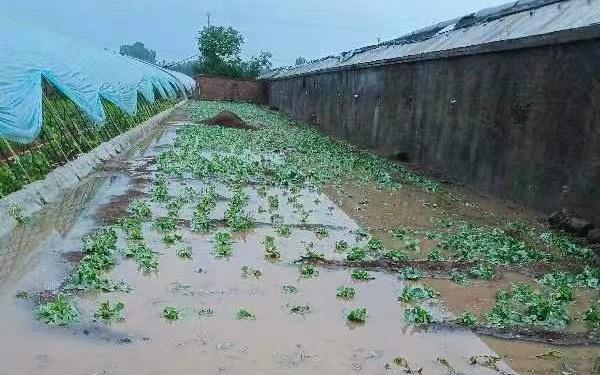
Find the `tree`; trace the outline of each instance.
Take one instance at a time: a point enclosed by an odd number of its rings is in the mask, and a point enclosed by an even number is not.
[[[295,64],[297,66],[305,64],[308,61],[305,58],[300,56],[296,59]]]
[[[227,28],[220,26],[207,26],[202,29],[199,34],[198,41],[202,69],[205,73],[218,75],[231,76],[239,76],[241,60],[240,55],[241,51],[241,47],[244,42],[243,36],[236,30],[231,27]]]
[[[263,52],[247,61],[243,61],[240,55],[244,41],[244,38],[238,31],[231,27],[226,28],[222,26],[206,26],[199,33],[198,40],[198,44],[200,59],[200,67],[196,69],[206,74],[220,75],[237,78],[241,77],[250,78],[255,78],[263,72],[271,67],[271,61],[272,55],[268,52]]]
[[[120,48],[120,54],[129,56],[153,63],[156,63],[156,52],[153,50],[146,49],[145,44],[141,42],[137,42],[131,45],[122,45]]]

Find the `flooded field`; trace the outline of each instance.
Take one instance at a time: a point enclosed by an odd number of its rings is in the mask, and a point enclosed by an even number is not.
[[[64,201],[27,220],[11,237],[0,239],[1,374],[290,374],[500,374],[591,374],[600,367],[598,281],[600,273],[587,248],[547,229],[537,214],[422,177],[393,162],[332,141],[273,112],[250,105],[195,101],[171,116],[151,143],[124,160],[110,162],[65,197]],[[239,115],[249,126],[232,129],[201,122],[227,109]],[[534,334],[522,335],[529,328]]]

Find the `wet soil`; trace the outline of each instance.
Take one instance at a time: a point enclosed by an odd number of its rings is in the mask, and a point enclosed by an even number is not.
[[[133,291],[107,294],[78,294],[76,298],[82,322],[69,328],[49,328],[34,319],[34,301],[14,298],[16,291],[25,290],[33,294],[56,292],[78,261],[81,238],[98,228],[125,215],[129,201],[149,195],[156,172],[155,157],[176,140],[176,130],[187,122],[186,108],[176,113],[165,122],[164,132],[125,160],[107,166],[73,192],[65,193],[65,201],[47,210],[13,238],[3,239],[0,256],[0,305],[3,311],[0,327],[3,336],[0,353],[0,374],[188,374],[192,373],[247,374],[405,374],[407,369],[396,364],[393,358],[404,357],[412,369],[424,368],[422,374],[496,374],[495,370],[469,363],[472,355],[508,356],[498,364],[507,373],[550,373],[564,365],[589,373],[597,348],[566,348],[496,339],[449,327],[415,328],[404,323],[404,310],[409,306],[396,299],[407,282],[397,277],[392,268],[373,264],[374,280],[366,282],[353,281],[343,255],[335,251],[335,242],[345,240],[351,246],[366,243],[356,233],[361,227],[372,228],[373,233],[386,234],[386,247],[399,246],[388,231],[400,226],[416,229],[435,229],[434,219],[463,209],[482,220],[498,221],[498,216],[478,214],[479,206],[454,208],[409,185],[390,193],[372,187],[327,189],[327,195],[308,189],[300,190],[299,205],[288,202],[289,190],[270,186],[267,194],[279,196],[279,213],[292,234],[280,237],[272,224],[267,199],[260,196],[257,185],[243,187],[250,199],[245,211],[252,214],[258,225],[251,231],[233,234],[233,256],[224,259],[214,256],[214,231],[225,230],[223,218],[233,189],[216,181],[201,181],[189,178],[168,179],[169,195],[178,197],[187,187],[199,192],[211,182],[220,198],[211,217],[216,228],[209,234],[190,231],[194,205],[188,203],[180,210],[178,224],[183,244],[167,246],[149,221],[143,228],[144,239],[159,255],[159,271],[148,275],[141,271],[133,260],[123,258],[109,274],[111,279],[125,281]],[[442,302],[430,301],[426,306],[437,319],[449,319],[465,309],[485,312],[498,288],[515,279],[533,281],[525,275],[507,273],[491,283],[477,282],[467,290],[445,279],[448,270],[429,267],[431,278],[420,281],[440,290]],[[108,300],[125,302],[126,320],[107,326],[92,317],[100,302]],[[318,266],[319,276],[312,278],[300,277],[298,264],[310,243],[329,260]],[[274,236],[282,257],[276,263],[265,259],[263,242],[267,235]],[[349,323],[346,318],[351,308],[368,307],[368,317],[364,324]],[[356,298],[350,301],[336,299],[336,289],[343,284],[356,288]],[[162,310],[169,305],[179,309],[183,318],[171,323],[162,318]],[[236,320],[236,311],[243,306],[257,315],[255,320]],[[165,204],[151,203],[153,218],[166,216]],[[192,259],[183,259],[176,255],[178,246],[191,246]],[[537,356],[558,349],[565,355],[560,361]],[[260,278],[243,273],[243,267],[262,270]],[[309,306],[306,314],[293,314],[292,308]],[[414,261],[435,245],[425,243]],[[292,294],[285,285],[293,285],[298,291]],[[442,357],[456,372],[437,359]],[[120,235],[120,246],[125,248],[125,239]],[[316,233],[326,227],[328,235]],[[302,219],[302,210],[311,214]]]
[[[445,196],[431,194],[412,186],[404,186],[394,191],[389,191],[373,186],[348,183],[339,187],[329,187],[325,190],[330,198],[338,203],[341,209],[365,228],[369,228],[371,234],[382,239],[387,249],[399,248],[402,243],[393,238],[392,231],[400,227],[419,231],[440,230],[440,220],[454,222],[465,221],[478,225],[502,225],[508,220],[522,220],[537,228],[544,228],[544,216],[539,213],[526,210],[521,206],[508,201],[482,196],[460,186],[445,185],[445,189],[458,199],[450,199]],[[551,374],[560,373],[589,374],[594,362],[600,355],[599,338],[586,333],[589,329],[582,323],[577,321],[570,326],[568,331],[551,334],[529,330],[512,329],[504,330],[484,328],[479,330],[481,339],[499,355],[506,358],[511,367],[519,373]],[[447,279],[450,271],[467,269],[472,265],[449,262],[431,262],[422,260],[435,246],[435,242],[421,238],[420,252],[408,253],[410,261],[398,263],[384,261],[368,262],[365,266],[373,269],[394,271],[409,265],[416,266],[424,271],[424,282],[440,292],[443,303],[454,315],[468,310],[482,317],[494,304],[497,290],[509,287],[511,283],[517,281],[534,284],[536,276],[552,271],[556,264],[537,264],[530,267],[497,269],[498,277],[492,281],[471,280],[467,288]],[[570,306],[571,316],[580,316],[589,306],[590,302],[597,293],[589,290],[576,290],[576,303]],[[560,360],[537,356],[554,350],[562,351]],[[328,262],[331,267],[349,267],[346,261]],[[569,269],[572,265],[562,263],[561,268]],[[594,344],[577,346],[578,343]],[[547,344],[554,339],[554,344]]]

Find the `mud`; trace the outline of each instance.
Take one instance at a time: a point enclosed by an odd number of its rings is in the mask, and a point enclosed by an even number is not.
[[[188,120],[181,111],[168,120],[164,132],[143,149],[82,182],[81,190],[87,194],[65,193],[65,202],[46,212],[19,235],[20,243],[4,242],[13,262],[0,262],[0,305],[3,311],[0,327],[3,337],[0,374],[37,374],[41,375],[206,373],[239,374],[404,374],[407,368],[396,364],[394,358],[403,357],[412,369],[423,368],[423,374],[448,374],[450,367],[462,374],[496,374],[495,370],[469,363],[472,356],[509,356],[498,364],[505,373],[526,372],[546,360],[535,356],[552,347],[494,339],[452,326],[441,326],[422,329],[407,325],[402,317],[407,306],[397,300],[406,282],[395,274],[395,264],[361,264],[372,269],[374,281],[354,282],[343,256],[334,250],[336,241],[345,240],[351,245],[365,245],[365,239],[355,234],[361,227],[394,228],[401,225],[416,228],[428,228],[439,207],[429,204],[431,198],[408,187],[392,193],[374,192],[379,198],[349,194],[344,200],[330,190],[329,196],[307,189],[300,190],[299,202],[310,217],[302,219],[299,209],[287,201],[287,190],[270,186],[269,195],[279,196],[281,218],[292,230],[287,237],[276,234],[266,200],[259,195],[257,185],[243,188],[250,198],[245,211],[252,214],[258,225],[248,232],[234,234],[232,257],[215,258],[213,237],[216,230],[226,230],[223,216],[233,189],[218,182],[168,178],[169,195],[178,197],[187,187],[199,192],[211,182],[220,198],[211,217],[215,228],[211,234],[197,233],[189,230],[195,204],[185,204],[179,214],[178,228],[184,245],[192,248],[192,259],[179,258],[175,252],[179,245],[167,246],[149,221],[142,226],[145,240],[159,255],[159,272],[144,274],[132,259],[123,258],[108,275],[111,279],[126,282],[133,291],[106,294],[86,293],[75,296],[82,322],[69,328],[50,328],[35,319],[33,300],[13,297],[19,289],[34,293],[57,290],[76,264],[81,239],[100,226],[117,220],[133,197],[149,195],[156,170],[155,157],[176,139],[176,130]],[[483,307],[488,292],[479,294],[445,288],[448,264],[419,264],[414,260],[407,263],[426,270],[433,279],[421,280],[441,290],[443,302],[432,300],[425,305],[436,319],[449,321],[469,303]],[[100,301],[121,301],[126,305],[125,321],[106,326],[93,318]],[[298,264],[310,243],[329,260],[318,267],[318,277],[301,278]],[[565,348],[565,361],[583,360],[582,369],[590,368],[595,348]],[[274,236],[282,258],[275,262],[265,259],[263,241],[267,235]],[[348,323],[346,315],[356,307],[369,308],[365,324]],[[342,285],[354,286],[357,295],[351,302],[336,298],[336,289]],[[161,315],[167,305],[179,309],[183,318],[169,323]],[[236,311],[243,306],[257,315],[255,320],[236,320]],[[508,280],[525,276],[508,274],[483,289],[491,290]],[[151,203],[153,218],[167,215],[163,204]],[[243,267],[261,269],[260,278],[243,273]],[[297,305],[309,310],[306,314],[291,313]],[[283,285],[293,285],[298,291],[293,293]],[[471,265],[452,264],[459,270]],[[125,247],[125,239],[120,235],[120,248]],[[328,235],[315,233],[325,227]],[[533,353],[533,359],[523,353]]]
[[[230,111],[223,111],[213,117],[202,121],[203,124],[213,126],[220,126],[230,128],[242,129],[247,130],[257,130],[257,128],[244,122],[239,116],[234,113]]]

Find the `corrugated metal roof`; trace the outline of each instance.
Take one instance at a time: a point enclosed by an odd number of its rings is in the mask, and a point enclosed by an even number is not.
[[[600,23],[600,0],[530,0],[513,2],[497,7],[485,9],[467,16],[443,22],[414,32],[388,42],[377,45],[364,47],[335,56],[331,56],[294,67],[280,68],[264,74],[259,78],[272,79],[317,72],[322,70],[413,56],[502,41],[546,34],[558,31],[584,27]]]

